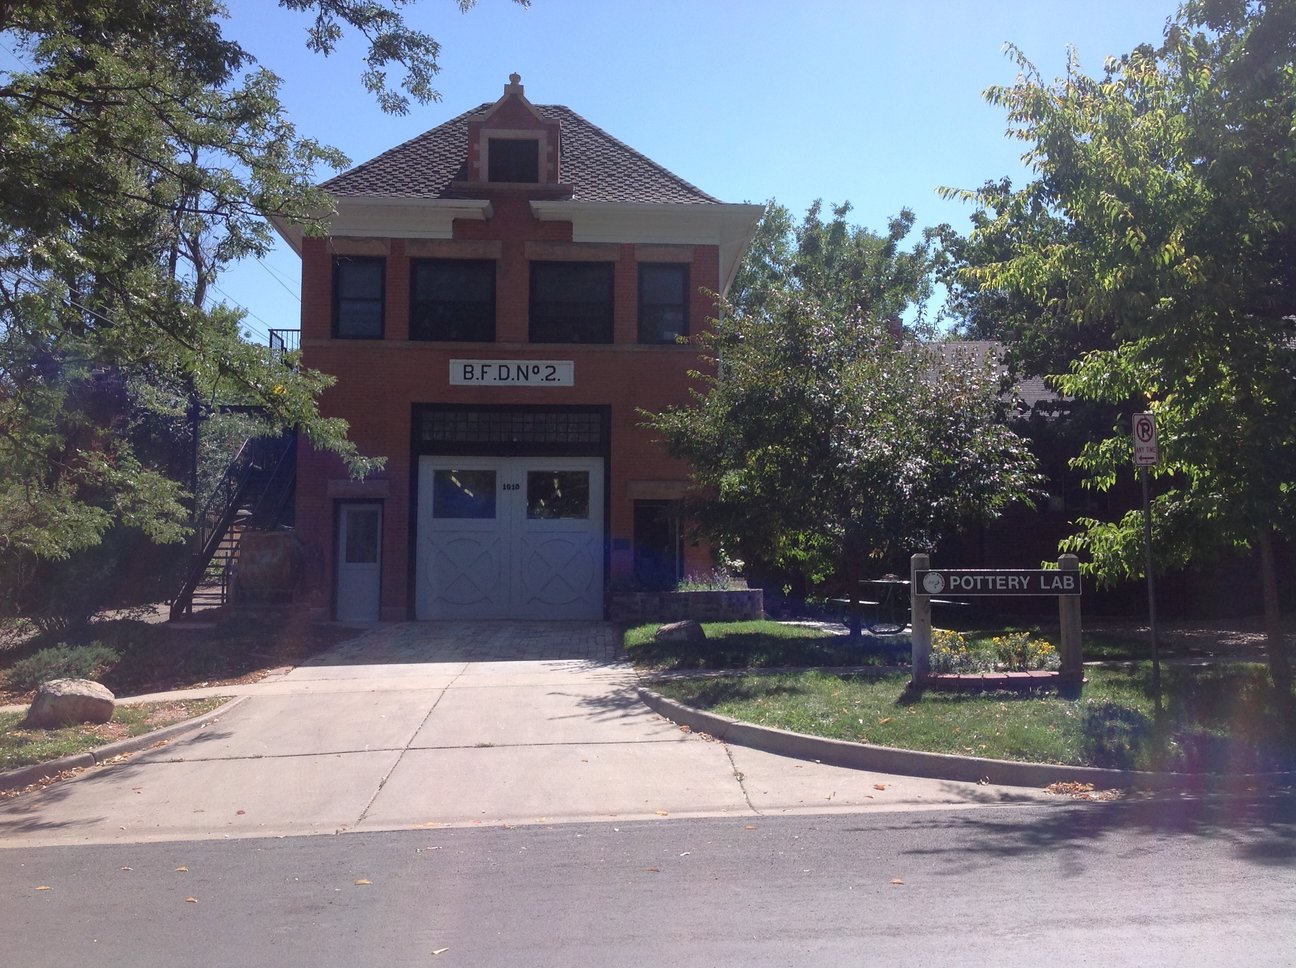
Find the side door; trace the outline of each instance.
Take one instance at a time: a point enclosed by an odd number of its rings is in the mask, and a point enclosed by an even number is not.
[[[335,612],[337,620],[349,622],[375,622],[379,620],[380,610],[383,505],[375,502],[346,502],[338,505]]]

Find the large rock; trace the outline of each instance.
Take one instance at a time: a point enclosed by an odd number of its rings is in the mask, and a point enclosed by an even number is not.
[[[654,640],[659,643],[671,642],[676,643],[701,643],[706,641],[705,633],[700,624],[694,620],[684,620],[663,625],[658,628],[654,635]]]
[[[115,695],[102,684],[86,679],[65,678],[42,682],[23,725],[36,728],[53,728],[82,723],[106,723],[111,719],[115,706]]]

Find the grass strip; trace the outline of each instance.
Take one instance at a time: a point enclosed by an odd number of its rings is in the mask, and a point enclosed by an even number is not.
[[[629,629],[625,639],[628,656],[644,670],[741,670],[729,675],[660,680],[653,686],[672,699],[739,720],[824,737],[917,750],[1011,760],[1124,769],[1240,773],[1296,770],[1296,738],[1285,724],[1282,706],[1261,664],[1223,662],[1163,667],[1163,718],[1156,722],[1148,662],[1086,668],[1087,683],[1077,697],[1043,693],[950,693],[909,690],[909,672],[893,664],[909,648],[866,636],[855,644],[826,628],[765,622],[704,624],[705,643],[656,643],[653,624]],[[859,672],[828,671],[852,666]]]
[[[205,715],[228,701],[228,697],[209,697],[177,701],[116,706],[111,722],[102,725],[85,724],[54,729],[32,729],[19,726],[26,713],[0,713],[0,771],[46,762],[93,749],[108,743],[149,733],[178,722]]]

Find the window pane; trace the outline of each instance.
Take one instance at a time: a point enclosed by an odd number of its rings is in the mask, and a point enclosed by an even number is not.
[[[495,338],[495,262],[482,260],[430,260],[412,263],[411,339],[490,342]]]
[[[531,267],[531,293],[530,338],[532,342],[574,342],[607,343],[612,341],[613,315],[613,263],[547,262],[532,262]]]
[[[639,268],[639,314],[638,337],[642,343],[673,343],[677,337],[687,335],[688,266],[681,264],[642,264]]]
[[[383,315],[381,302],[353,300],[340,300],[338,304],[337,332],[339,336],[369,338],[381,338],[383,331]]]
[[[383,259],[341,257],[334,261],[334,335],[343,338],[383,338],[384,295],[384,263]]]
[[[527,471],[527,519],[589,519],[589,473],[585,471]]]
[[[490,138],[488,142],[488,181],[495,182],[539,183],[539,139],[506,139]]]
[[[383,263],[375,261],[348,261],[339,261],[337,277],[339,297],[344,298],[381,298],[383,281]]]
[[[433,488],[433,517],[439,519],[493,519],[496,515],[496,472],[492,470],[450,470],[435,470]]]
[[[375,508],[344,509],[345,521],[345,538],[344,561],[349,564],[372,564],[378,561],[380,509]]]

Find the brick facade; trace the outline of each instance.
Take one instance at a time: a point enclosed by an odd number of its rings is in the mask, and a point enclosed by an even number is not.
[[[620,218],[629,228],[626,241],[590,240],[582,208],[569,220],[539,209],[535,203],[569,198],[572,188],[554,180],[566,174],[567,147],[560,162],[555,156],[566,130],[526,102],[515,79],[503,99],[448,136],[462,139],[463,163],[449,197],[415,201],[441,229],[410,232],[417,219],[407,215],[385,233],[369,219],[362,235],[348,221],[348,204],[364,204],[368,195],[340,196],[334,237],[291,237],[302,257],[302,365],[337,377],[321,399],[322,414],[348,420],[351,438],[365,455],[386,457],[385,469],[364,482],[350,481],[339,459],[301,444],[295,523],[312,566],[313,586],[308,593],[318,605],[332,608],[337,516],[340,502],[371,499],[382,504],[380,615],[385,619],[412,618],[415,575],[413,494],[418,468],[411,421],[417,404],[535,407],[594,406],[609,413],[605,487],[604,583],[623,582],[634,574],[634,500],[679,498],[688,468],[666,456],[640,424],[639,409],[656,410],[689,400],[690,372],[706,365],[693,346],[638,342],[638,266],[645,262],[688,265],[687,325],[694,334],[716,313],[713,293],[722,291],[760,210],[750,206],[723,206],[703,195],[692,207],[673,203],[685,221],[719,210],[746,235],[737,241],[706,238],[713,229],[669,231],[635,229],[645,202],[593,203],[602,217]],[[495,265],[494,342],[446,342],[410,339],[411,259],[487,259]],[[612,342],[531,343],[528,339],[532,264],[537,261],[609,262],[613,268]],[[334,338],[334,261],[339,256],[382,258],[385,267],[383,334],[381,339]],[[496,186],[484,180],[478,148],[487,143],[493,125],[514,134],[532,128],[543,133],[548,147],[540,184]],[[575,374],[571,386],[461,386],[450,384],[451,359],[570,360]],[[701,571],[710,566],[706,549],[684,543],[684,571]],[[447,219],[443,208],[459,209],[466,194],[481,212]],[[365,165],[337,181],[365,173]]]

